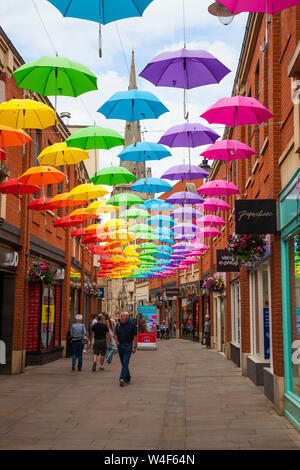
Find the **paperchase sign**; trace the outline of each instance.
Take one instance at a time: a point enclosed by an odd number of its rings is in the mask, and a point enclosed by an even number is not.
[[[238,234],[268,234],[277,232],[277,214],[276,199],[256,199],[252,200],[235,200],[235,232]]]
[[[229,252],[226,248],[221,250],[216,250],[217,260],[216,272],[238,272],[240,271],[239,264]]]

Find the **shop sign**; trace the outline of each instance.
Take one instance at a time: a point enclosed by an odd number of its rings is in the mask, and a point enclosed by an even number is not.
[[[239,272],[240,270],[238,262],[235,259],[229,252],[226,248],[221,250],[216,250],[217,260],[216,271],[221,272],[219,273],[230,272]]]
[[[12,250],[11,248],[0,245],[0,267],[3,268],[15,268],[19,265],[18,264],[19,259],[18,252]]]
[[[165,289],[164,294],[165,292],[166,297],[174,297],[179,296],[179,288],[172,288],[168,289]]]
[[[235,200],[235,232],[238,234],[268,234],[277,232],[277,204],[275,199],[254,199],[250,200]]]
[[[156,306],[138,306],[138,349],[156,349]]]
[[[98,288],[99,293],[98,298],[99,299],[104,299],[104,288]]]

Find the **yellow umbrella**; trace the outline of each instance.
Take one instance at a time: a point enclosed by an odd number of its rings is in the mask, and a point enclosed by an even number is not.
[[[94,225],[90,225],[84,229],[85,233],[88,234],[95,234],[99,233],[104,234],[104,225],[102,224],[92,224]]]
[[[52,198],[50,202],[51,202],[53,209],[55,204],[55,208],[69,207],[73,207],[86,204],[86,201],[72,201],[68,199],[67,198],[69,193],[67,192],[63,193],[58,194]]]
[[[127,223],[122,219],[114,219],[107,221],[104,225],[104,230],[115,229],[115,230],[118,229],[122,228],[129,227],[129,224],[125,224]]]
[[[36,167],[31,167],[21,175],[18,179],[19,182],[29,185],[35,185],[44,186],[50,184],[59,183],[66,178],[65,174],[64,174],[55,168],[50,166],[38,166]]]
[[[68,147],[64,141],[63,143],[57,143],[46,148],[42,151],[38,157],[39,163],[48,165],[57,166],[77,164],[78,163],[89,158],[89,153],[86,151],[79,148],[72,147]]]
[[[13,99],[11,100],[0,104],[0,124],[4,124],[4,125],[19,129],[31,128],[36,129],[43,129],[54,125],[55,121],[55,110],[43,103],[34,100],[24,99]]]
[[[90,219],[90,215],[88,209],[86,208],[81,208],[73,211],[69,214],[70,219],[82,220],[86,220]]]
[[[109,193],[109,192],[99,185],[94,185],[90,183],[86,183],[88,184],[82,184],[76,187],[71,190],[68,196],[68,199],[73,200],[86,200],[99,198],[104,196]]]
[[[136,252],[136,249],[137,245],[131,245],[125,248],[124,248],[123,252],[124,256],[137,257],[138,259],[140,253]]]

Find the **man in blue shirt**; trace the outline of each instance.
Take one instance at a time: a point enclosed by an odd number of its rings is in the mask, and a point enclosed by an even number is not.
[[[125,383],[129,384],[131,380],[131,376],[129,370],[129,363],[131,356],[131,354],[136,352],[137,342],[137,331],[136,324],[130,320],[128,311],[122,311],[120,317],[120,323],[116,329],[117,342],[119,355],[122,366],[119,382],[121,387],[123,387]]]

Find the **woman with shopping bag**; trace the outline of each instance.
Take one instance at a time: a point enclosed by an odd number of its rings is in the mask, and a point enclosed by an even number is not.
[[[110,318],[108,314],[105,314],[106,323],[109,330],[109,337],[107,337],[107,345],[106,362],[110,364],[114,355],[117,351],[117,345],[115,337],[116,331],[115,332],[116,328],[114,321]]]

